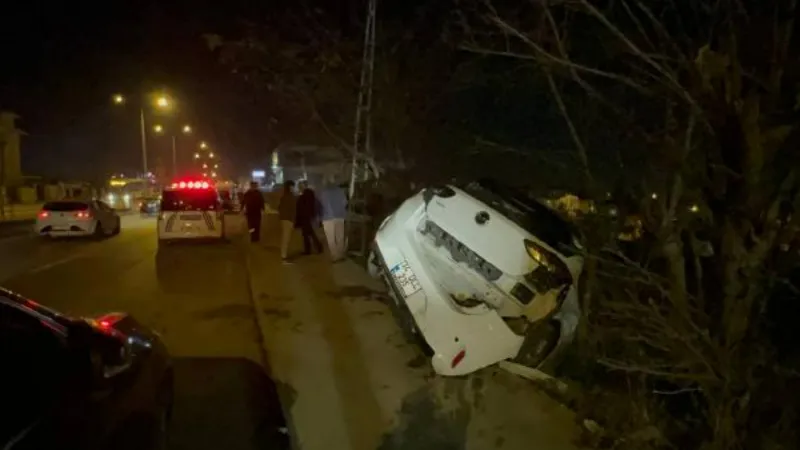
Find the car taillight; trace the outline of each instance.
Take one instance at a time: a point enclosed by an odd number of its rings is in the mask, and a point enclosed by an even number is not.
[[[466,351],[465,350],[461,350],[458,354],[455,355],[451,362],[451,368],[455,368],[456,366],[462,362],[466,355]]]
[[[38,215],[39,218],[43,219],[49,217],[49,212],[45,211],[40,211]]]
[[[80,211],[75,214],[75,216],[76,218],[81,219],[87,219],[91,217],[91,215],[89,212],[85,211]]]

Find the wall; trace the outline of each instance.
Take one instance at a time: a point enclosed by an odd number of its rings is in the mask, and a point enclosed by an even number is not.
[[[20,184],[22,181],[20,146],[22,132],[16,128],[15,122],[18,116],[10,112],[0,112],[0,147],[0,159],[0,182],[8,186],[14,186]]]

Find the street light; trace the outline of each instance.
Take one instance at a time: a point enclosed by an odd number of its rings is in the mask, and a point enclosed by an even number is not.
[[[212,159],[214,158],[214,153],[212,152],[213,153],[209,153],[209,158],[213,158]]]
[[[214,169],[218,169],[219,165],[220,164],[214,164]]]
[[[146,128],[144,110],[145,104],[149,104],[159,109],[168,109],[172,107],[172,102],[169,97],[163,94],[159,94],[155,96],[148,94],[145,101],[139,104],[140,114],[140,132],[143,170],[145,174],[149,173],[147,161],[147,147]],[[121,93],[117,93],[112,95],[111,99],[114,105],[120,106],[124,105],[127,101],[126,97]],[[154,128],[155,133],[161,133],[164,128],[157,124]]]
[[[200,143],[200,147],[201,149],[205,149],[209,147],[208,146],[206,142],[204,141]]]
[[[202,166],[203,169],[207,169],[208,168],[207,164],[204,163]]]
[[[171,132],[172,156],[173,177],[177,175],[177,153],[176,134]],[[154,130],[157,134],[161,134],[164,132],[164,128],[160,124],[154,125]],[[187,124],[182,127],[182,132],[185,134],[190,134],[192,130],[191,126]],[[199,158],[199,154],[195,153],[195,159]]]
[[[214,178],[217,176],[216,172],[211,171],[213,172],[211,172],[211,177]]]
[[[200,158],[200,154],[199,153],[195,153],[194,155],[194,159],[198,159]]]

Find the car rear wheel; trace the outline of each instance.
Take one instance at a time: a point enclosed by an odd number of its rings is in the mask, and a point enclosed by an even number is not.
[[[105,237],[105,234],[101,223],[99,220],[95,222],[95,226],[93,232],[93,237],[97,239],[101,239]]]

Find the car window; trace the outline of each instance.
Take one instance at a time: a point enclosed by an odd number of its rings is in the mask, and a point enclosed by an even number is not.
[[[66,201],[61,201],[59,202],[51,202],[47,203],[43,206],[43,210],[47,211],[56,212],[63,212],[84,211],[90,208],[88,202]]]
[[[0,443],[4,444],[32,425],[51,403],[59,389],[59,381],[63,375],[66,352],[64,345],[57,332],[45,325],[50,321],[41,319],[37,312],[29,313],[12,306],[14,301],[0,295],[0,364],[3,368],[3,381],[0,385],[0,396],[3,400],[3,409],[6,413],[0,424]]]
[[[173,191],[166,191],[162,194],[161,209],[164,211],[202,211],[215,210],[219,205],[219,198],[217,194],[214,190],[175,190]]]

